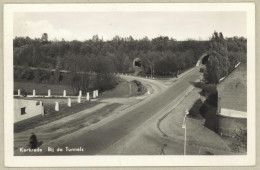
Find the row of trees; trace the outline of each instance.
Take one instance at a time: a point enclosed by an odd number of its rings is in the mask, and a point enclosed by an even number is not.
[[[210,83],[217,83],[220,78],[228,74],[233,68],[238,61],[246,62],[246,39],[237,37],[228,38],[224,39],[223,35],[215,32],[210,41],[197,41],[193,40],[181,41],[177,41],[166,36],[160,36],[151,40],[146,37],[137,41],[131,37],[123,38],[116,36],[111,40],[105,42],[96,35],[91,39],[83,42],[75,40],[73,41],[48,41],[48,35],[45,33],[41,39],[32,39],[28,37],[17,37],[13,40],[14,52],[14,65],[29,67],[52,69],[56,69],[55,76],[50,76],[38,71],[39,75],[45,75],[39,79],[39,82],[48,82],[47,78],[52,77],[56,82],[60,82],[60,77],[59,70],[68,70],[74,73],[71,79],[72,85],[79,88],[88,87],[90,79],[88,77],[91,72],[96,74],[98,84],[103,84],[99,89],[105,89],[113,87],[116,83],[115,78],[110,73],[118,72],[129,73],[133,72],[132,62],[136,58],[140,58],[144,73],[149,75],[151,74],[159,76],[164,75],[171,75],[179,70],[183,70],[196,64],[201,54],[208,52],[210,56],[207,65],[207,69],[205,73],[205,79]],[[33,76],[28,72],[23,72],[25,76],[19,75],[22,71],[15,71],[15,77],[28,77],[24,80],[28,80]]]
[[[62,69],[74,71],[75,70],[82,71],[83,68],[85,71],[102,72],[123,72],[128,73],[133,72],[132,63],[135,58],[141,58],[145,73],[149,74],[153,73],[157,75],[168,75],[178,70],[187,68],[195,64],[200,55],[210,47],[207,41],[196,41],[192,40],[182,41],[177,41],[168,37],[163,37],[161,36],[150,40],[146,37],[140,40],[136,40],[131,37],[123,38],[116,36],[110,41],[104,41],[96,35],[92,39],[82,42],[74,40],[75,41],[48,41],[40,39],[31,39],[28,37],[16,37],[14,40],[14,64],[18,65],[35,67],[39,68]]]

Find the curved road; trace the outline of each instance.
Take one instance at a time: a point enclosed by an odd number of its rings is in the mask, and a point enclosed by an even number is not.
[[[76,148],[80,147],[84,148],[84,152],[56,152],[52,154],[57,155],[94,155],[106,148],[120,139],[141,125],[147,120],[157,113],[168,104],[179,96],[181,95],[181,93],[191,86],[191,82],[195,81],[200,78],[199,68],[194,68],[193,70],[182,77],[176,82],[168,87],[169,88],[162,89],[163,85],[158,86],[158,84],[153,84],[159,88],[159,93],[156,93],[149,98],[147,100],[144,104],[140,104],[136,107],[125,114],[123,114],[117,118],[108,122],[105,124],[93,130],[85,132],[84,131],[79,133],[68,140],[62,142],[58,147],[65,147]],[[149,79],[135,78],[145,82],[149,81],[151,84],[154,80]],[[43,155],[51,155],[51,152],[44,152]],[[66,127],[66,125],[63,126]]]

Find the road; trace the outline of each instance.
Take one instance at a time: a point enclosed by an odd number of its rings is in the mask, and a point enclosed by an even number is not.
[[[127,114],[123,114],[115,119],[112,120],[95,129],[88,131],[83,131],[76,133],[78,134],[71,135],[71,138],[61,142],[58,146],[62,148],[68,147],[71,148],[76,148],[81,147],[85,150],[81,152],[44,152],[40,154],[47,155],[52,155],[50,154],[59,155],[94,155],[105,149],[125,136],[148,120],[157,113],[168,104],[182,94],[182,92],[190,87],[192,82],[196,81],[200,77],[199,68],[195,68],[190,72],[182,77],[177,81],[173,84],[168,87],[167,88],[152,82],[157,82],[150,79],[135,78],[143,82],[143,83],[147,83],[147,81],[155,87],[152,88],[158,88],[157,93],[154,94],[143,103],[138,105],[134,108],[130,110]]]

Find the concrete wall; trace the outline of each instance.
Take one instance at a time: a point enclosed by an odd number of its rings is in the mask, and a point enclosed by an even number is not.
[[[34,100],[15,99],[14,99],[14,122],[16,122],[27,119],[31,117],[39,115],[43,115],[44,113],[44,107],[42,103],[42,101]],[[23,115],[22,112],[22,108],[26,108],[23,110],[25,111]]]
[[[230,117],[218,114],[217,115],[217,130],[219,135],[224,136],[232,137],[234,133],[235,130],[239,128],[247,129],[247,118],[235,117]]]

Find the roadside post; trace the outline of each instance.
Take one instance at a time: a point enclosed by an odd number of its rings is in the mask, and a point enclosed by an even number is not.
[[[59,103],[57,102],[55,102],[55,111],[59,111]]]
[[[88,91],[86,98],[87,101],[89,101],[89,93]]]
[[[80,89],[79,94],[80,98],[82,95],[82,91]]]
[[[63,97],[66,97],[66,90],[64,90],[63,93]]]
[[[36,95],[36,92],[34,88],[33,93],[33,97],[37,96]]]
[[[68,98],[68,107],[71,107],[71,98]]]
[[[48,89],[48,97],[51,97],[51,91],[52,90]]]
[[[41,107],[42,105],[41,110],[42,116],[44,116],[45,115],[44,110],[43,102],[41,100],[40,102]]]
[[[95,99],[96,98],[95,89],[93,92],[93,99]]]
[[[18,94],[19,98],[21,95],[21,91],[22,90],[18,89]]]

